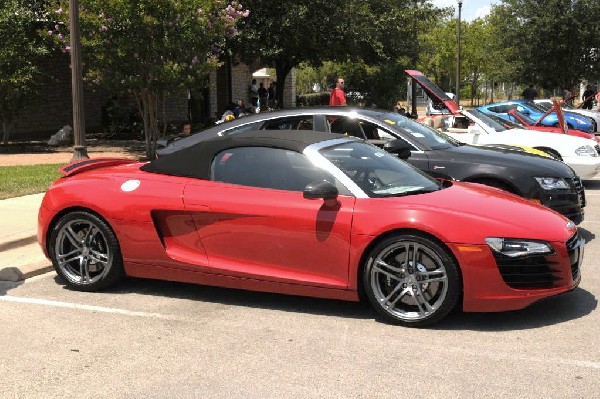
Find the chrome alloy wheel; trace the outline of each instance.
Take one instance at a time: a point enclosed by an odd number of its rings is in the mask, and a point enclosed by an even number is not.
[[[417,322],[428,319],[441,308],[448,294],[448,275],[443,261],[438,253],[428,246],[416,240],[399,240],[393,242],[382,249],[374,259],[369,271],[369,278],[371,291],[375,299],[383,311],[387,313],[395,319],[408,322]]]
[[[54,244],[54,252],[56,264],[62,275],[75,285],[84,286],[91,285],[102,279],[109,272],[113,257],[106,238],[101,229],[93,221],[81,219],[73,219],[62,225],[56,236]]]

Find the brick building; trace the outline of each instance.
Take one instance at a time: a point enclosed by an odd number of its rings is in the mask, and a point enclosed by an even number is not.
[[[222,67],[210,74],[206,87],[196,88],[171,95],[165,103],[166,120],[170,123],[179,123],[191,118],[194,123],[203,123],[222,113],[228,104],[240,98],[250,104],[249,86],[254,71],[248,65],[242,64],[225,63]],[[49,60],[46,67],[54,78],[42,83],[39,98],[33,99],[30,106],[17,115],[14,121],[11,136],[11,140],[45,140],[65,125],[72,125],[71,74],[68,56],[58,56]],[[106,106],[113,97],[111,93],[84,85],[84,107],[86,132],[102,132],[106,123]],[[283,101],[283,107],[295,107],[295,74],[293,70],[285,81],[285,97]],[[119,107],[126,108],[125,112],[137,113],[137,109],[133,99],[120,99]],[[270,77],[264,80],[266,87],[270,82]]]

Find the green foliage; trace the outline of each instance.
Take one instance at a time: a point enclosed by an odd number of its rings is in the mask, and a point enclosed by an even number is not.
[[[9,198],[38,193],[45,192],[52,182],[60,177],[59,168],[63,166],[62,164],[46,164],[42,165],[12,166],[0,167],[0,200]]]
[[[144,124],[148,157],[153,158],[157,139],[160,134],[158,124],[160,103],[167,93],[180,90],[204,78],[209,72],[217,67],[226,41],[237,34],[236,23],[248,13],[237,0],[142,0],[138,1],[120,0],[84,0],[80,12],[81,44],[83,48],[85,78],[90,82],[101,85],[114,93],[130,92],[137,99]],[[69,51],[68,18],[69,2],[65,0],[50,2],[49,12],[57,21],[49,32],[65,52]]]
[[[493,20],[497,27],[497,31],[502,33],[498,44],[499,48],[510,48],[515,50],[509,61],[520,61],[522,67],[518,69],[520,83],[532,83],[544,88],[573,87],[581,78],[596,79],[600,78],[600,73],[597,49],[600,48],[600,37],[598,23],[600,15],[600,3],[596,0],[547,0],[543,2],[536,0],[504,0],[502,5],[496,8],[495,12],[501,15]]]
[[[38,91],[39,83],[44,74],[39,65],[40,59],[48,53],[47,47],[43,41],[37,33],[36,20],[36,14],[19,0],[1,0],[0,5],[0,37],[4,38],[0,41],[0,121],[3,126],[3,142],[8,142],[10,126],[16,112],[21,110],[25,107],[32,105]]]
[[[275,67],[278,81],[282,82],[292,68],[303,65],[302,69],[311,66],[319,67],[326,61],[374,66],[381,63],[394,62],[401,57],[416,58],[417,44],[415,32],[418,26],[425,27],[429,20],[435,16],[438,11],[427,0],[376,0],[367,2],[362,0],[304,0],[289,2],[266,0],[248,0],[247,4],[251,12],[249,17],[240,24],[241,34],[235,50],[245,62],[251,65],[263,64]],[[283,85],[278,85],[279,98],[283,98]]]
[[[320,92],[318,93],[310,93],[298,95],[296,101],[296,105],[301,107],[306,106],[317,106],[328,105],[330,96],[329,92]]]

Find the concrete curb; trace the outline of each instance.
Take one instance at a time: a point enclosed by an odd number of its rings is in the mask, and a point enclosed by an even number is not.
[[[44,255],[37,241],[37,215],[44,193],[30,195],[0,200],[0,237],[0,280],[9,281],[20,281],[52,270],[52,264]]]

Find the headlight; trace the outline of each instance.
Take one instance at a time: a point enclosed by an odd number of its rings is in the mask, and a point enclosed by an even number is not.
[[[545,177],[535,177],[535,179],[541,187],[545,190],[568,189],[569,189],[569,186],[565,179],[561,178]]]
[[[489,237],[485,239],[488,245],[493,251],[512,258],[533,255],[542,255],[551,254],[554,252],[551,246],[547,242],[540,241],[521,239]]]
[[[587,146],[582,146],[576,149],[575,152],[578,156],[591,156],[595,157],[599,155],[597,153],[595,150],[592,146],[586,145]]]

